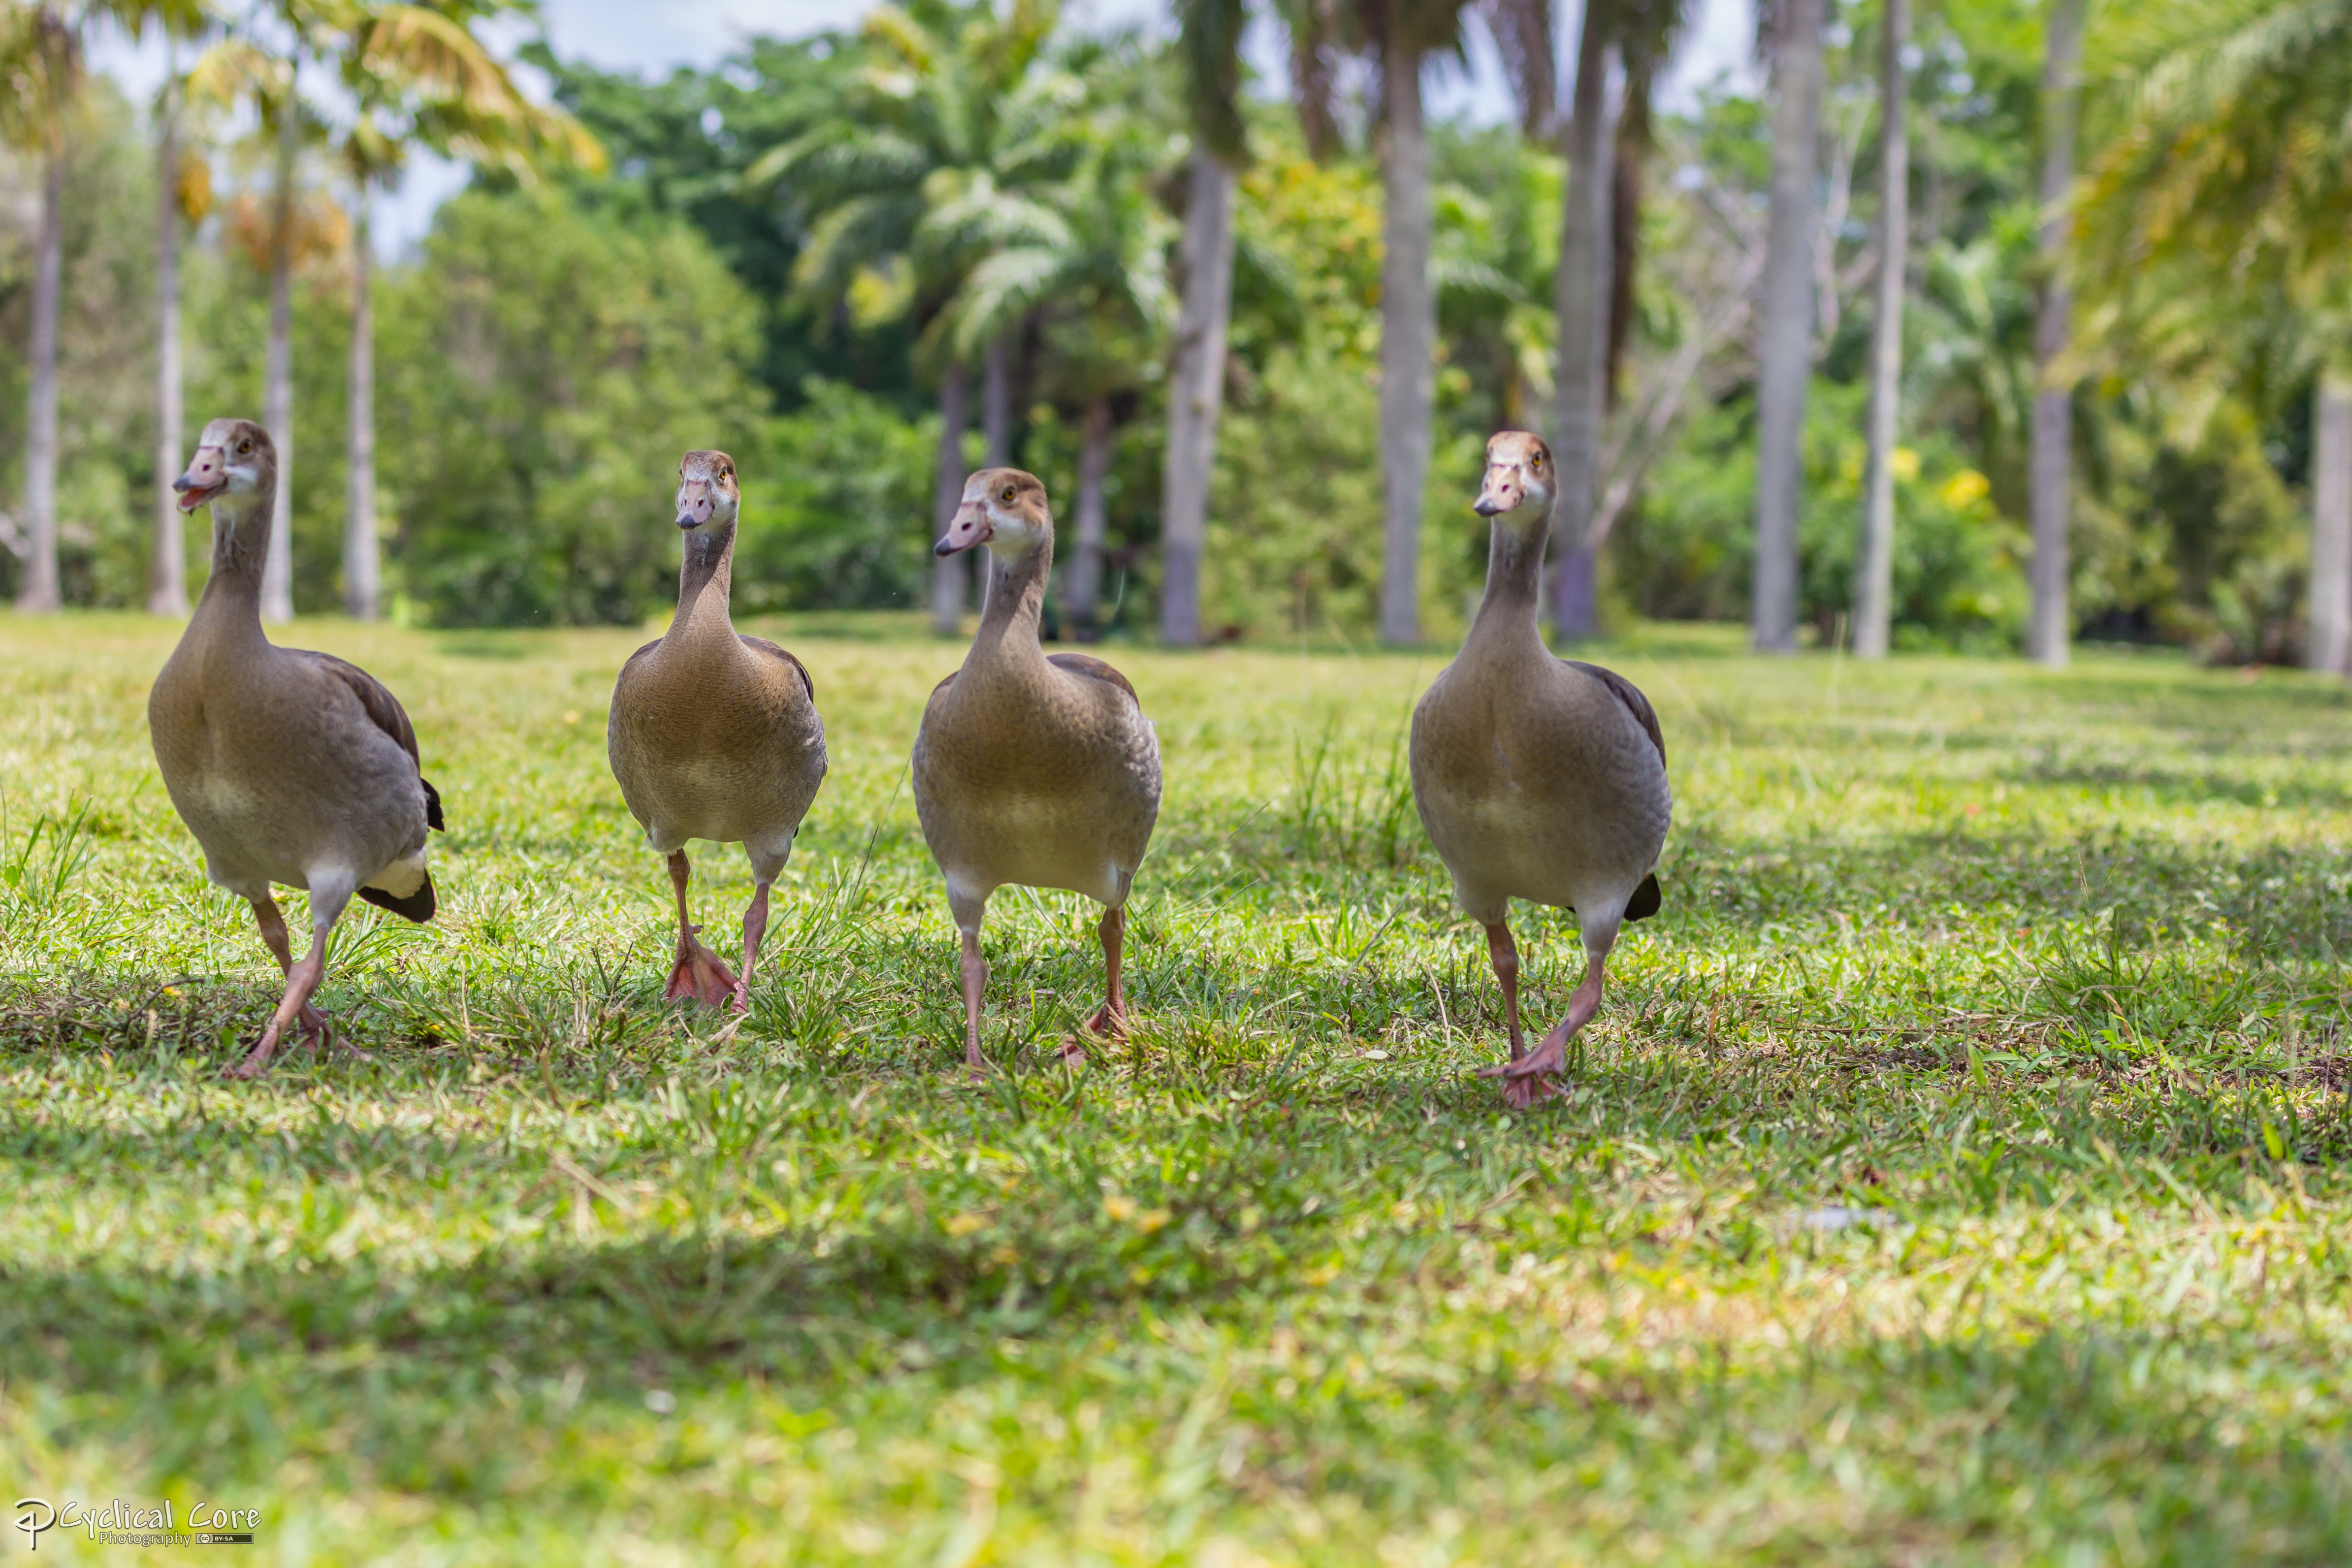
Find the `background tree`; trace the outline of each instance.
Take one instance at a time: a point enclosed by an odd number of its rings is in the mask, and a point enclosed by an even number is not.
[[[1561,496],[1556,520],[1552,609],[1555,630],[1563,638],[1589,637],[1598,627],[1594,600],[1599,542],[1593,526],[1604,483],[1603,431],[1632,318],[1641,216],[1641,168],[1649,150],[1650,94],[1682,23],[1683,0],[1591,0],[1581,19],[1569,117],[1560,128],[1569,172],[1554,295],[1559,345],[1552,428]],[[1497,37],[1519,40],[1505,49],[1530,128],[1548,107],[1521,59],[1533,54],[1550,60],[1548,29],[1540,36],[1527,10],[1496,4],[1488,12]],[[1612,111],[1607,89],[1613,72],[1622,79],[1620,100]]]
[[[194,0],[87,0],[79,5],[0,4],[0,140],[37,155],[44,171],[27,358],[29,367],[18,609],[43,612],[59,607],[57,502],[58,322],[62,283],[66,156],[72,120],[81,101],[89,28],[107,19],[135,35],[155,20],[193,26],[201,11]]]
[[[1853,614],[1853,648],[1858,657],[1881,658],[1889,652],[1892,621],[1893,562],[1895,521],[1894,465],[1901,402],[1904,306],[1907,288],[1909,147],[1907,129],[1909,0],[1882,0],[1879,33],[1878,259],[1871,329],[1869,443]]]
[[[1024,330],[1039,344],[1045,386],[1076,408],[1080,435],[1062,608],[1078,636],[1092,640],[1108,526],[1107,481],[1118,434],[1146,384],[1145,369],[1160,361],[1176,310],[1165,267],[1171,227],[1144,183],[1160,150],[1152,128],[1121,108],[1132,102],[1137,72],[1110,58],[1088,72],[1090,142],[1072,176],[1044,194],[1062,222],[1008,241],[975,267],[946,310],[945,327],[953,355],[968,360],[979,345],[1004,342]]]
[[[2189,299],[2203,307],[2189,346],[2198,361],[2229,366],[2244,376],[2247,333],[2292,340],[2293,382],[2310,387],[2311,513],[2305,664],[2342,674],[2352,661],[2352,313],[2346,309],[2352,272],[2346,235],[2352,210],[2352,4],[2241,0],[2234,4],[2116,13],[2099,40],[2095,65],[2111,134],[2092,164],[2083,220],[2105,340],[2118,348],[2158,334]],[[2284,303],[2285,319],[2263,321]]]
[[[1757,475],[1751,637],[1759,652],[1790,652],[1796,647],[1799,594],[1798,514],[1801,492],[1806,400],[1813,347],[1813,251],[1822,72],[1822,0],[1782,0],[1773,19],[1772,77],[1777,100],[1773,120],[1769,231],[1758,348]]]
[[[1181,294],[1170,361],[1167,432],[1162,486],[1161,639],[1171,646],[1191,647],[1201,642],[1200,578],[1226,368],[1234,261],[1235,170],[1249,155],[1240,102],[1240,45],[1249,17],[1244,0],[1175,0],[1191,145],[1186,157],[1180,262]]]
[[[1019,0],[1001,16],[983,0],[962,5],[922,0],[906,8],[884,5],[870,15],[860,35],[870,57],[856,74],[844,112],[762,156],[744,176],[752,185],[772,185],[811,215],[808,241],[794,267],[795,286],[803,300],[846,312],[851,324],[870,327],[910,314],[931,324],[973,267],[997,248],[1059,230],[1062,220],[1034,193],[1069,172],[1081,137],[1070,112],[1084,90],[1046,52],[1059,12],[1054,0]],[[939,381],[941,420],[936,505],[947,509],[961,493],[966,366],[941,332],[925,340]],[[985,346],[983,398],[991,463],[1009,458],[1011,413],[1009,346],[1001,337]],[[967,598],[964,557],[936,562],[931,608],[935,628],[953,632]]]
[[[296,457],[293,423],[292,302],[300,161],[304,141],[323,128],[301,99],[299,85],[300,25],[312,19],[308,10],[286,10],[267,20],[278,29],[268,46],[250,34],[221,39],[198,58],[188,78],[188,95],[197,101],[225,107],[242,101],[252,108],[258,124],[257,138],[270,152],[271,177],[267,243],[269,311],[262,421],[277,449],[278,477],[269,548],[262,582],[260,613],[265,622],[282,622],[292,619],[292,502]]]
[[[413,145],[524,178],[549,158],[592,172],[604,167],[604,151],[570,115],[531,103],[475,31],[482,23],[529,7],[516,0],[445,0],[441,5],[370,5],[331,14],[331,26],[314,32],[351,99],[352,114],[336,135],[336,156],[352,189],[352,303],[346,419],[346,513],[343,535],[343,601],[347,614],[373,621],[379,613],[379,544],[375,504],[372,206],[376,189],[396,183]]]
[[[2072,292],[2068,255],[2079,83],[2077,78],[2086,0],[2052,0],[2047,18],[2043,87],[2040,301],[2035,335],[2036,379],[2032,457],[2032,600],[2025,645],[2029,658],[2059,668],[2068,662],[2073,632],[2069,530],[2072,495],[2072,386],[2063,381],[2062,361],[2071,337]]]

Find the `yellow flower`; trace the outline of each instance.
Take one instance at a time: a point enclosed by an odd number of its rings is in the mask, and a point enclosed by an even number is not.
[[[1990,493],[1990,486],[1986,476],[1974,469],[1963,468],[1953,475],[1942,487],[1941,496],[1946,504],[1956,508],[1965,508],[1982,499]]]

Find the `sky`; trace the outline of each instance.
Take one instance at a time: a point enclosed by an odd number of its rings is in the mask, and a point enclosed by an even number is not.
[[[855,25],[870,0],[540,0],[542,21],[556,54],[613,70],[658,77],[677,67],[709,67],[751,36],[796,37]],[[1701,87],[1727,73],[1742,82],[1753,81],[1754,0],[1696,0],[1693,20],[1661,90],[1663,108],[1688,107]],[[466,183],[465,169],[422,154],[415,159],[401,188],[380,204],[375,224],[377,248],[388,261],[408,253],[428,230],[435,208]],[[1492,122],[1511,114],[1497,60],[1481,30],[1472,27],[1469,68],[1441,64],[1427,81],[1431,112]],[[93,60],[142,100],[163,78],[163,60],[160,44],[135,45],[117,39],[100,41]],[[1166,0],[1069,0],[1066,15],[1082,24],[1168,26]],[[1279,82],[1284,68],[1278,37],[1262,26],[1248,42],[1252,61],[1267,78]],[[1570,14],[1559,32],[1564,47],[1578,36],[1576,16]]]

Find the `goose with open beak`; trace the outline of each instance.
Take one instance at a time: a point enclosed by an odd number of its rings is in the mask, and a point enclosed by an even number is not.
[[[323,977],[329,934],[354,894],[416,923],[433,917],[436,897],[426,862],[426,832],[445,825],[438,791],[420,776],[418,741],[403,706],[383,685],[353,664],[324,653],[277,647],[263,633],[258,607],[278,478],[275,447],[264,428],[246,419],[215,419],[205,427],[191,463],[174,485],[184,512],[210,506],[214,533],[211,573],[192,620],[149,695],[150,735],[169,796],[203,849],[210,880],[251,902],[262,936],[287,978],[283,998],[254,1049],[229,1071],[248,1078],[266,1070],[289,1027],[317,1046],[332,1038],[328,1020],[311,1003]],[[272,884],[308,889],[312,933],[309,952],[297,963]]]

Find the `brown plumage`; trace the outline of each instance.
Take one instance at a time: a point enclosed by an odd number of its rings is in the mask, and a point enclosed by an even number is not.
[[[1487,929],[1491,958],[1504,994],[1513,1060],[1486,1072],[1504,1078],[1507,1099],[1522,1106],[1554,1092],[1549,1079],[1564,1069],[1566,1043],[1598,1009],[1607,955],[1622,923],[1654,915],[1661,903],[1654,870],[1670,821],[1672,804],[1662,728],[1648,700],[1623,676],[1591,664],[1557,659],[1543,646],[1536,618],[1555,483],[1548,447],[1532,434],[1507,431],[1489,441],[1487,474],[1475,509],[1490,518],[1490,567],[1484,598],[1459,657],[1442,673],[1415,709],[1410,745],[1411,769],[1419,815],[1453,877],[1458,902]],[[1506,919],[1513,896],[1576,911],[1589,965],[1565,1017],[1531,1053],[1525,1046],[1517,1008],[1517,953]]]
[[[991,469],[973,474],[937,554],[986,546],[992,564],[982,622],[963,666],[933,690],[911,758],[913,791],[926,842],[946,876],[952,915],[960,934],[968,1069],[982,1069],[979,1026],[987,971],[977,940],[987,901],[997,886],[1013,884],[1076,891],[1106,906],[1098,929],[1106,961],[1107,999],[1085,1025],[1088,1031],[1123,1034],[1127,1013],[1120,975],[1125,904],[1154,826],[1160,791],[1159,743],[1129,682],[1103,660],[1083,653],[1044,654],[1038,622],[1053,557],[1053,523],[1043,483],[1016,469]],[[1075,1058],[1083,1049],[1072,1040],[1065,1053]]]
[[[656,849],[667,856],[678,910],[679,936],[665,996],[743,1009],[767,918],[770,892],[827,768],[826,749],[812,678],[797,658],[772,642],[735,632],[730,616],[731,559],[740,504],[735,465],[724,452],[693,451],[682,459],[676,521],[686,540],[677,611],[664,637],[633,654],[618,677],[608,719],[608,757],[626,802]],[[690,868],[685,845],[690,840],[743,843],[755,875],[755,893],[745,915],[742,965],[739,975],[699,941],[686,902]]]
[[[284,998],[254,1049],[231,1072],[247,1077],[265,1070],[287,1027],[299,1019],[302,1039],[320,1044],[331,1036],[327,1020],[310,1002],[321,979],[328,934],[353,894],[417,922],[430,919],[436,904],[425,853],[427,831],[444,826],[439,794],[420,775],[417,739],[401,704],[375,678],[339,657],[272,645],[262,632],[257,607],[278,476],[269,435],[252,421],[223,419],[206,424],[188,469],[175,484],[184,511],[210,503],[214,526],[213,568],[199,606],[149,695],[150,736],[173,803],[203,848],[210,879],[251,902],[264,939],[288,977]],[[273,883],[309,890],[312,946],[298,965],[271,889]]]

